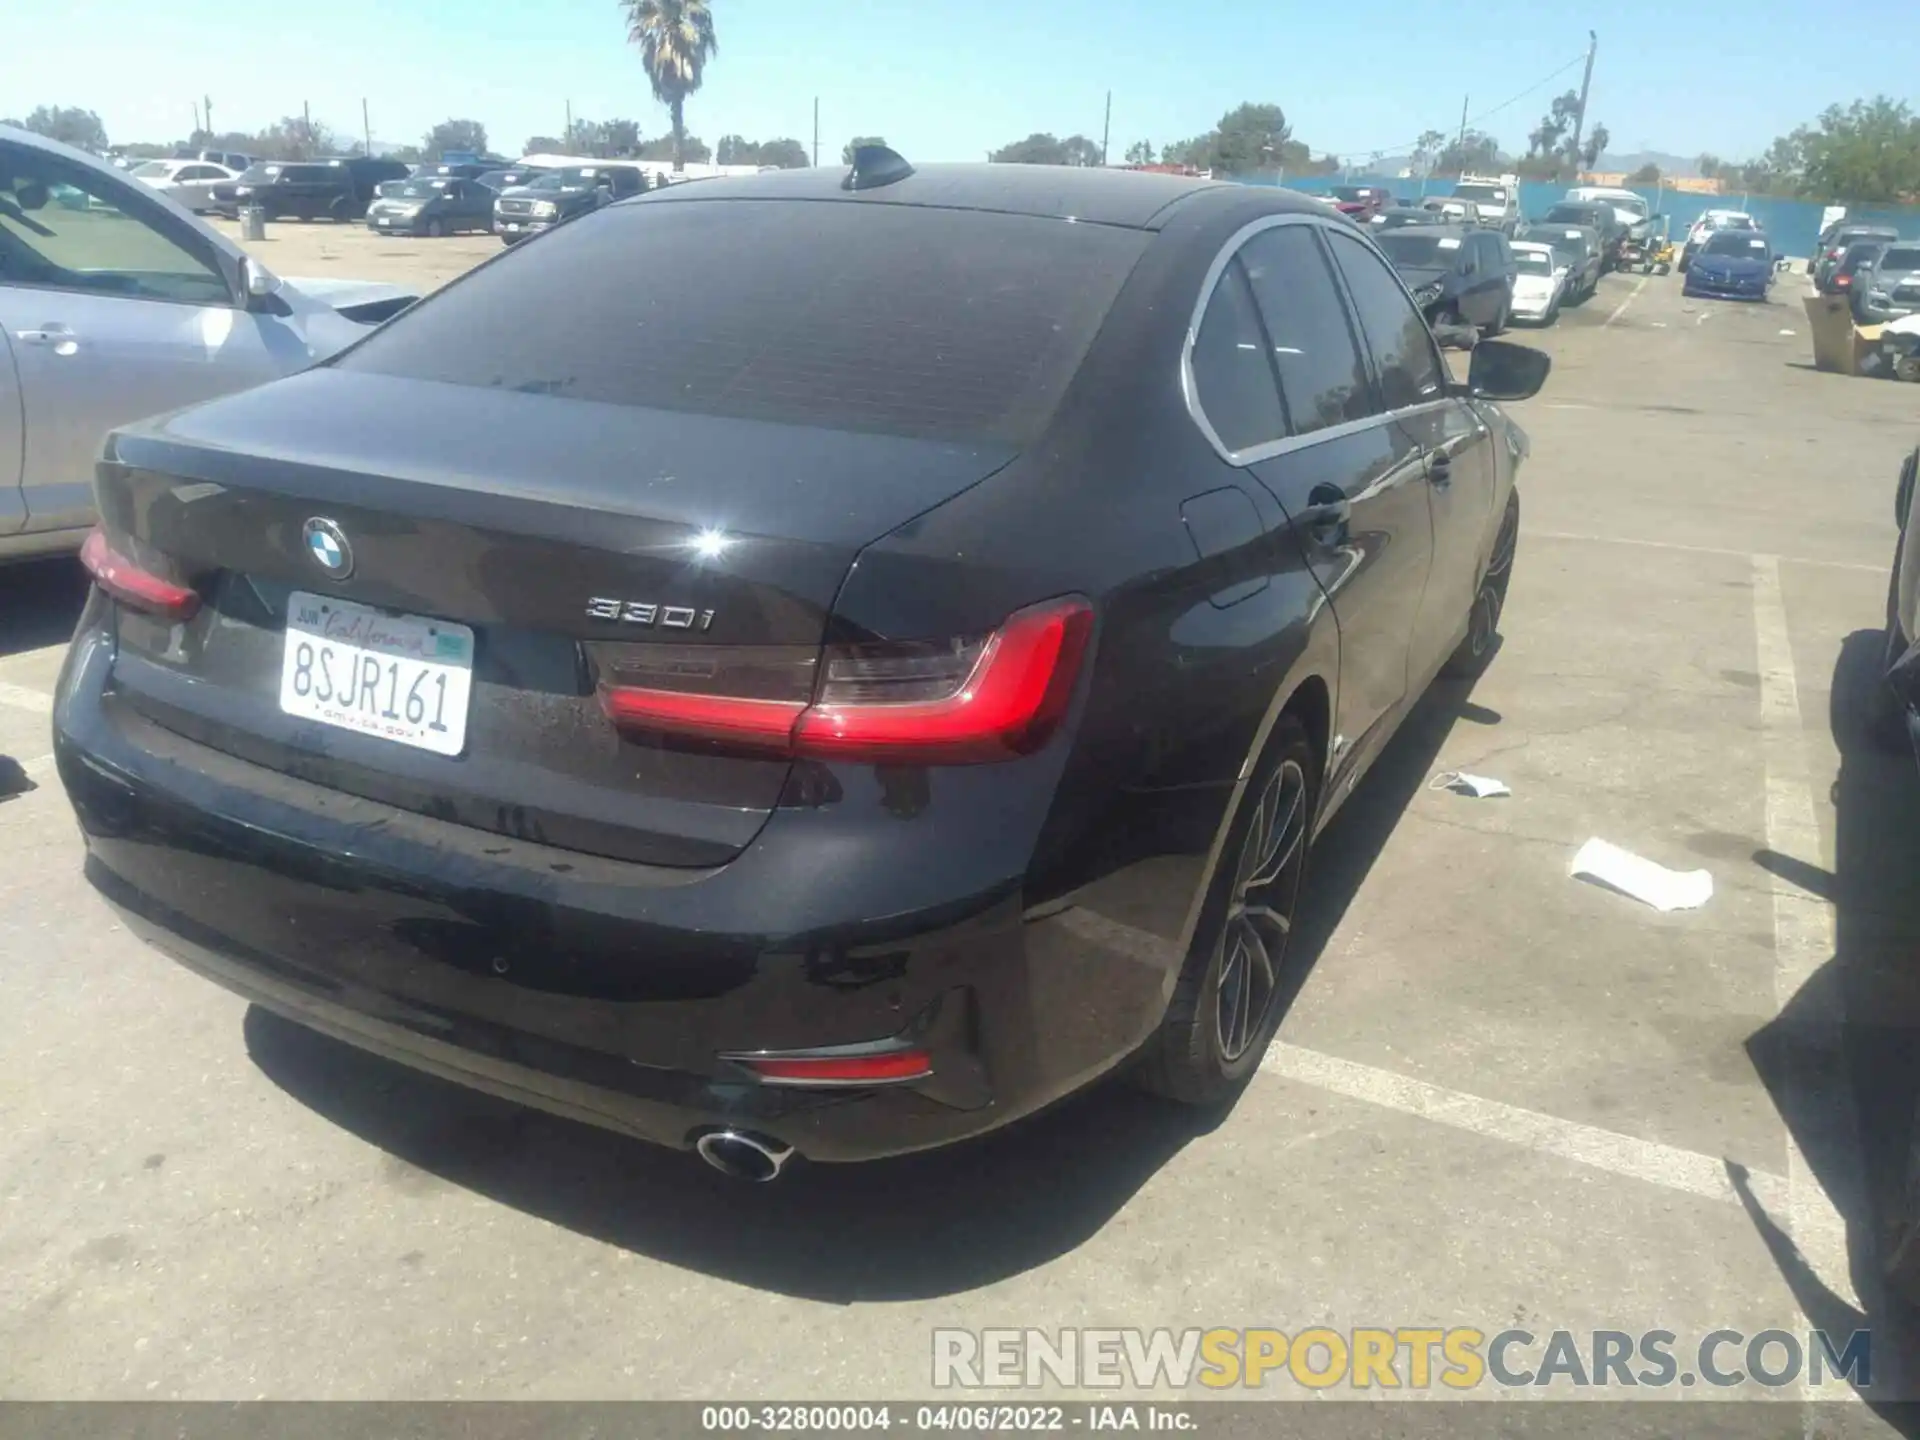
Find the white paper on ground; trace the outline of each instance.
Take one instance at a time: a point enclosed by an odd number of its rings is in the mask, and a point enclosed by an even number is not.
[[[1510,787],[1500,780],[1461,772],[1443,772],[1430,783],[1430,789],[1447,789],[1481,798],[1512,795]]]
[[[1569,866],[1569,875],[1597,880],[1663,911],[1698,908],[1712,896],[1712,877],[1706,870],[1675,871],[1596,838],[1590,838],[1580,849]]]

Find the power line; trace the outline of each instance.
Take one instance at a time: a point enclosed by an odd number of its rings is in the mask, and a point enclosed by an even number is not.
[[[1584,50],[1565,63],[1515,96],[1469,118],[1465,123],[1465,128],[1470,128],[1539,91],[1570,70],[1585,63],[1588,53]],[[1419,136],[1392,146],[1375,147],[1328,153],[1343,159],[1374,155],[1387,155],[1407,152],[1419,146]]]

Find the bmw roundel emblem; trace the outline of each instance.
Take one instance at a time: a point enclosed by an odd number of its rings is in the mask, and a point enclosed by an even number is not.
[[[318,565],[333,579],[345,579],[352,573],[354,562],[352,549],[340,527],[330,519],[317,517],[306,520],[303,530],[304,541],[309,554]]]

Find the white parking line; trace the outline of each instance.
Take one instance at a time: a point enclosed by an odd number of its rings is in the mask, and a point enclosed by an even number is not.
[[[1796,1042],[1783,1048],[1794,1068],[1776,1092],[1787,1128],[1787,1229],[1806,1266],[1834,1294],[1855,1305],[1845,1222],[1826,1185],[1808,1163],[1797,1135],[1819,1135],[1834,1155],[1858,1159],[1858,1120],[1839,1069],[1840,1011],[1837,979],[1830,964],[1835,952],[1835,928],[1830,904],[1775,873],[1770,876],[1775,956],[1774,999]],[[1822,854],[1777,555],[1752,556],[1753,597],[1765,780],[1766,842],[1772,853],[1818,867]],[[1842,1183],[1857,1194],[1861,1177],[1848,1174]]]
[[[10,707],[50,716],[52,708],[52,697],[45,693],[0,680],[0,704]]]
[[[1629,294],[1607,317],[1602,323],[1601,328],[1607,328],[1614,324],[1640,294],[1647,284],[1652,275],[1646,275],[1641,278]]]
[[[1261,1060],[1261,1070],[1351,1098],[1629,1178],[1737,1206],[1740,1202],[1722,1159],[1425,1083],[1394,1073],[1283,1043],[1275,1043]],[[1755,1194],[1775,1206],[1784,1198],[1786,1186],[1779,1176],[1752,1171],[1749,1182]]]
[[[1644,547],[1696,554],[1721,556],[1746,560],[1753,559],[1751,551],[1629,537],[1525,529],[1522,535],[1528,539],[1554,540],[1581,543],[1594,543]],[[1882,575],[1886,574],[1886,567],[1859,563],[1798,556],[1778,556],[1779,560],[1789,563],[1858,571]]]

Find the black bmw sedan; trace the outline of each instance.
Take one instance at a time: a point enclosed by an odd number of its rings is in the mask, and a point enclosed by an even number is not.
[[[90,881],[155,948],[278,1013],[443,1077],[702,1155],[733,1174],[770,1179],[791,1155],[842,1162],[937,1146],[1002,1125],[1123,1065],[1179,1100],[1218,1102],[1254,1070],[1279,1020],[1290,931],[1315,838],[1441,669],[1473,674],[1491,653],[1515,551],[1524,434],[1495,402],[1538,390],[1547,357],[1496,341],[1474,350],[1470,381],[1454,381],[1408,293],[1368,239],[1318,202],[1273,189],[1092,169],[928,165],[869,150],[846,176],[801,170],[669,188],[604,210],[478,268],[314,370],[112,434],[96,476],[101,525],[85,549],[95,583],[57,692],[57,764],[85,832]]]

